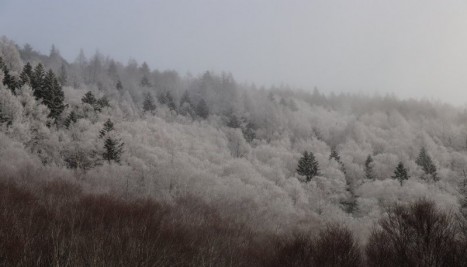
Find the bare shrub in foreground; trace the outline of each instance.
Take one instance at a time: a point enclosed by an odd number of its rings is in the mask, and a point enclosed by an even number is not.
[[[453,217],[438,210],[432,201],[420,200],[409,206],[404,206],[398,205],[389,210],[388,215],[380,221],[379,228],[375,229],[371,235],[366,249],[367,263],[370,266],[465,266],[465,256],[463,257],[460,252],[462,245],[458,239],[459,233],[456,222]]]

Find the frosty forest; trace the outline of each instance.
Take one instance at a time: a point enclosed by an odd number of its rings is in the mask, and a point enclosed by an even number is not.
[[[103,54],[86,55],[81,51],[72,63],[60,56],[59,48],[53,46],[49,54],[42,54],[29,45],[21,47],[4,36],[0,41],[0,226],[0,266],[57,266],[61,265],[138,266],[465,266],[467,247],[467,123],[467,111],[463,108],[429,100],[401,99],[394,95],[326,94],[319,91],[303,91],[281,86],[266,88],[252,84],[239,84],[230,73],[181,74],[174,71],[153,69],[144,62],[118,62]]]

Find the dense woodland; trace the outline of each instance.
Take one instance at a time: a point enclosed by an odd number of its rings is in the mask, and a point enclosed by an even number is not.
[[[427,100],[401,100],[394,96],[321,93],[318,89],[303,91],[283,86],[266,88],[236,82],[231,74],[207,72],[197,75],[158,70],[131,60],[125,65],[98,52],[88,57],[81,51],[73,62],[66,61],[54,45],[47,56],[27,45],[21,47],[3,36],[0,40],[0,210],[0,265],[9,266],[51,265],[176,266],[465,266],[467,251],[467,198],[467,110]]]

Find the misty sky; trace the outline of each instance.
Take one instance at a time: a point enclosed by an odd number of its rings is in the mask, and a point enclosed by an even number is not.
[[[394,1],[372,0],[287,0],[173,0],[159,1],[137,0],[127,1],[105,0],[45,0],[37,1],[15,0],[0,0],[0,35],[4,35],[22,45],[29,43],[37,50],[47,53],[53,43],[57,46],[63,56],[69,60],[74,60],[82,47],[89,58],[96,50],[124,62],[131,58],[140,62],[147,61],[151,68],[176,70],[183,74],[188,72],[198,74],[206,70],[231,72],[239,82],[255,82],[258,86],[285,83],[304,89],[312,89],[316,86],[323,92],[377,92],[381,94],[392,92],[399,96],[434,99],[460,104],[467,104],[467,1],[443,0],[406,0]]]

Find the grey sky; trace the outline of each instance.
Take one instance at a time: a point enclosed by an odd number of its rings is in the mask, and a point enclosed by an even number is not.
[[[97,50],[124,62],[133,57],[139,62],[146,61],[154,69],[175,69],[183,74],[189,71],[194,74],[209,70],[231,72],[238,81],[254,82],[259,85],[265,85],[285,83],[305,89],[317,86],[322,92],[392,92],[402,97],[437,99],[457,104],[467,104],[467,1],[445,0],[402,0],[398,1],[368,0],[283,0],[172,0],[160,1],[138,0],[127,1],[105,0],[47,0],[37,1],[15,0],[0,0],[0,35],[5,35],[23,46],[27,41],[37,50],[48,52],[52,44],[56,45],[67,59],[73,60],[82,47],[89,57]]]

